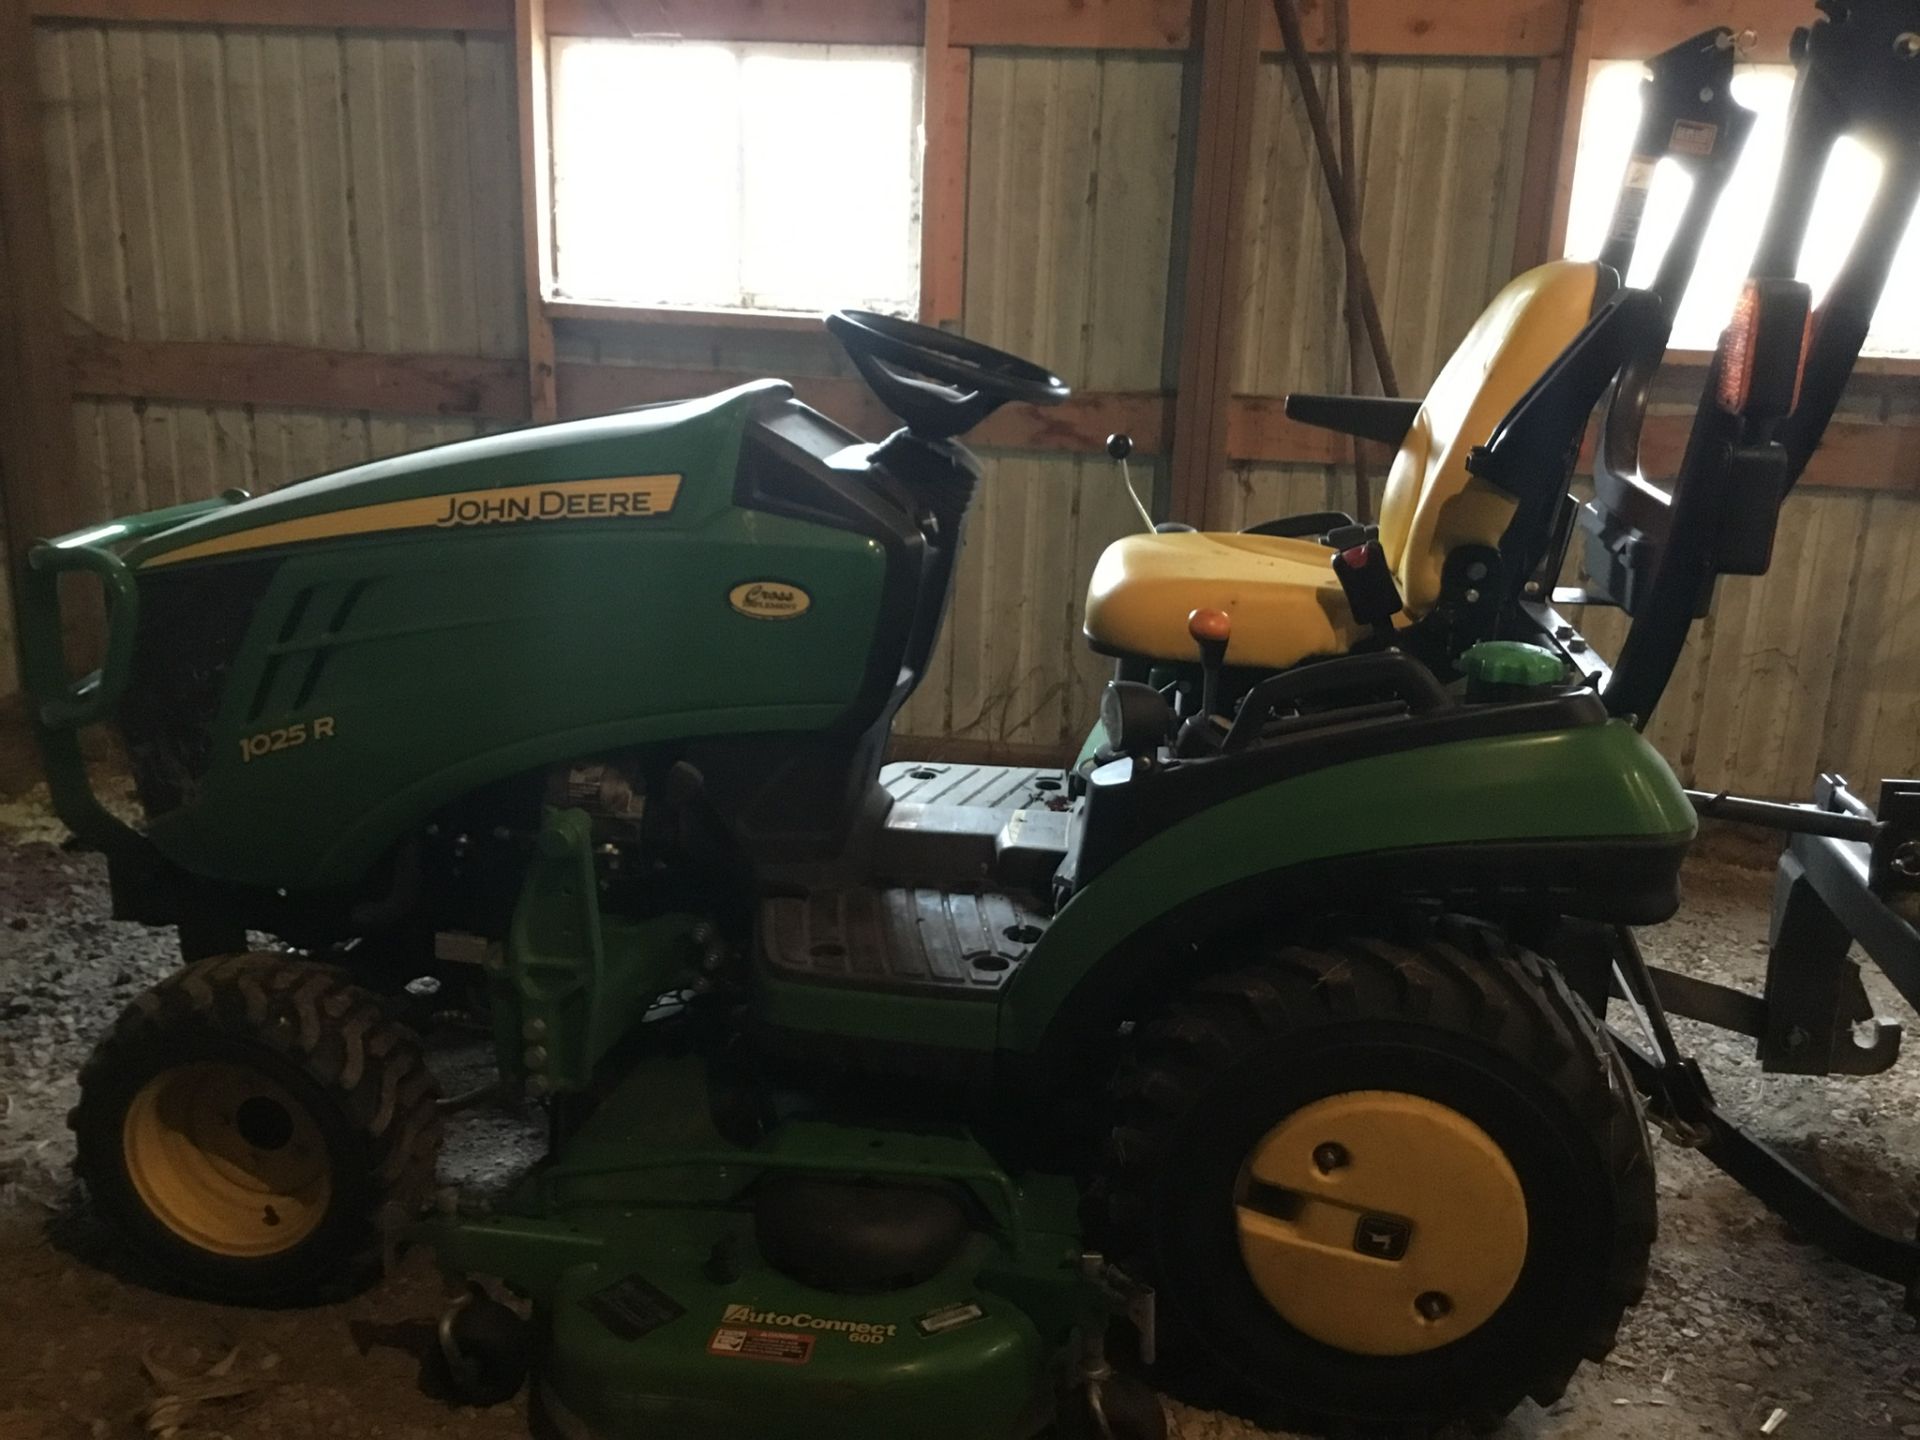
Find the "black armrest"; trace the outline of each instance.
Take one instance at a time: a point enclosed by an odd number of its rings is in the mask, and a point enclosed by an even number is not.
[[[1421,400],[1401,398],[1291,394],[1286,397],[1284,408],[1288,418],[1320,428],[1399,447],[1422,405]]]
[[[1353,526],[1355,522],[1346,512],[1313,512],[1277,518],[1244,528],[1240,533],[1288,538],[1317,538],[1336,530]]]

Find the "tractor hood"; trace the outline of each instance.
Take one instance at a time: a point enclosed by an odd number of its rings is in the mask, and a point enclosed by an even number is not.
[[[706,397],[462,441],[302,481],[269,494],[202,511],[139,542],[125,557],[131,568],[146,570],[316,541],[482,525],[678,513],[690,520],[726,503],[744,426],[756,411],[784,403],[793,393],[785,382],[763,379]]]

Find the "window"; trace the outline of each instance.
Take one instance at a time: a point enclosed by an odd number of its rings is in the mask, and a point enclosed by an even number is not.
[[[653,306],[815,311],[850,305],[911,314],[918,300],[921,82],[919,51],[872,46],[748,45],[573,38],[554,41],[552,63],[556,289],[566,299]]]
[[[1758,113],[1757,123],[1708,229],[1699,262],[1678,313],[1672,344],[1684,350],[1713,349],[1749,268],[1781,160],[1794,72],[1788,65],[1740,66],[1734,81],[1735,98]],[[1640,114],[1638,61],[1600,63],[1592,70],[1582,118],[1567,235],[1568,255],[1583,259],[1599,254]],[[1881,162],[1858,144],[1844,139],[1835,149],[1821,183],[1799,265],[1799,277],[1812,285],[1817,302],[1837,273],[1878,184]],[[1920,224],[1913,225],[1905,237],[1864,350],[1867,355],[1920,356]],[[1672,163],[1663,162],[1651,190],[1629,284],[1647,284],[1685,203],[1687,180]]]

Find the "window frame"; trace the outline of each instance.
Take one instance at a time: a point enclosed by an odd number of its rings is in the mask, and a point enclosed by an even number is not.
[[[559,158],[554,113],[558,105],[556,45],[547,47],[549,109],[545,163],[551,178],[548,264],[544,273],[543,300],[554,319],[617,320],[684,327],[784,331],[819,328],[825,312],[787,307],[600,298],[567,290],[560,285]],[[572,35],[550,30],[548,41],[651,40],[755,50],[765,54],[821,48],[868,48],[893,52],[888,59],[905,59],[909,51],[916,67],[913,89],[918,108],[910,144],[920,147],[912,156],[915,296],[899,313],[918,318],[925,312],[925,262],[927,111],[927,52],[918,39],[906,44],[886,44],[865,38],[800,41],[759,37],[746,40],[725,40],[705,34],[647,35]]]
[[[936,325],[959,321],[964,288],[967,152],[970,125],[971,49],[951,44],[953,0],[925,0],[924,6],[893,0],[833,0],[829,3],[773,6],[730,4],[679,4],[670,8],[675,38],[734,44],[822,44],[909,47],[921,50],[920,254],[918,320]],[[647,38],[630,13],[644,8],[669,13],[659,1],[613,3],[609,0],[515,0],[532,34],[521,57],[521,86],[531,92],[531,135],[523,143],[523,183],[534,198],[528,212],[536,229],[527,278],[529,323],[550,333],[554,323],[601,323],[773,333],[820,330],[820,312],[711,306],[634,305],[564,296],[556,288],[551,38]]]

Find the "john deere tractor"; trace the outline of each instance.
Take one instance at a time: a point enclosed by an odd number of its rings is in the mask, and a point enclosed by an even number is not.
[[[134,517],[37,546],[23,596],[28,673],[56,802],[71,828],[107,854],[118,917],[178,928],[188,964],[129,1006],[82,1074],[77,1163],[97,1206],[181,1286],[246,1303],[309,1299],[357,1282],[392,1238],[429,1241],[463,1290],[439,1332],[459,1394],[504,1399],[532,1367],[539,1410],[565,1436],[1156,1437],[1163,1423],[1139,1373],[1194,1401],[1338,1432],[1415,1434],[1557,1396],[1581,1361],[1603,1357],[1642,1286],[1656,1221],[1642,1102],[1601,1020],[1615,969],[1643,997],[1627,929],[1671,914],[1695,809],[1543,601],[1575,521],[1566,483],[1590,409],[1666,342],[1668,306],[1601,263],[1555,262],[1506,287],[1421,404],[1298,401],[1301,412],[1399,445],[1379,530],[1313,516],[1239,536],[1159,529],[1122,540],[1101,560],[1087,606],[1087,638],[1118,665],[1083,762],[1060,770],[886,761],[891,725],[933,654],[980,469],[958,439],[1003,403],[1056,404],[1068,388],[1043,368],[973,341],[867,312],[826,321],[901,429],[868,444],[766,380],[710,397],[465,442],[288,486]],[[489,1018],[504,1084],[549,1111],[552,1152],[500,1203],[417,1218],[432,1181],[439,1098],[401,997],[421,976],[475,996]],[[1750,379],[1702,405],[1715,434],[1772,423],[1801,353],[1802,291],[1760,300],[1721,358]],[[145,817],[137,829],[112,818],[90,790],[78,734],[105,722],[125,740]],[[62,643],[61,577],[79,574],[107,595],[104,663],[75,680]],[[1691,455],[1680,495],[1716,496],[1758,439]],[[1715,514],[1657,537],[1711,582]],[[1684,632],[1700,595],[1676,581],[1676,599],[1635,615]]]

